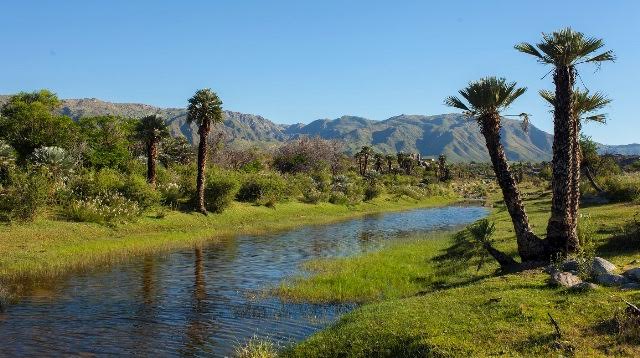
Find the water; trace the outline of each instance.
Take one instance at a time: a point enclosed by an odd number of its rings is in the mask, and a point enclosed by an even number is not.
[[[310,226],[282,233],[257,236],[240,236],[202,247],[178,251],[168,254],[143,257],[122,264],[72,276],[43,287],[33,288],[17,303],[8,307],[5,313],[0,313],[0,356],[132,355],[153,356],[231,356],[235,346],[254,336],[266,338],[285,344],[302,339],[332,322],[341,314],[351,309],[354,305],[319,305],[283,303],[276,298],[259,295],[264,289],[276,284],[289,275],[300,274],[299,266],[303,261],[314,258],[344,256],[374,250],[390,240],[398,239],[416,232],[424,232],[450,228],[472,222],[487,215],[486,209],[479,207],[452,206],[369,216],[329,225]]]

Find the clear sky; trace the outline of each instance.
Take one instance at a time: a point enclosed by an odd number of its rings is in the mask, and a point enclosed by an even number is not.
[[[347,114],[381,120],[397,114],[439,114],[453,111],[441,103],[469,81],[487,75],[504,76],[530,89],[513,107],[512,113],[530,112],[535,126],[548,131],[552,130],[551,115],[536,90],[551,87],[551,76],[541,79],[549,69],[512,49],[520,41],[536,42],[542,34],[566,26],[605,39],[607,47],[616,51],[618,62],[604,64],[599,71],[587,64],[581,68],[582,80],[589,89],[605,91],[614,101],[605,112],[611,116],[607,126],[591,124],[584,129],[598,141],[609,144],[640,142],[638,112],[640,73],[640,1],[439,1],[306,1],[298,0],[140,1],[23,1],[4,1],[0,6],[0,30],[2,42],[0,57],[0,94],[49,88],[63,98],[94,97],[115,102],[136,102],[162,106],[184,107],[188,98],[199,88],[211,87],[222,97],[226,109],[262,115],[278,123],[306,123],[319,118],[334,118]]]

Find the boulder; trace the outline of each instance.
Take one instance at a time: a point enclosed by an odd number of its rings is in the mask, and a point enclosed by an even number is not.
[[[600,284],[606,286],[620,286],[622,285],[630,282],[627,278],[621,275],[615,274],[601,274],[596,276],[595,277],[595,281]]]
[[[624,272],[623,275],[628,278],[635,281],[640,281],[640,267],[635,267],[637,268],[632,268]]]
[[[575,291],[587,291],[595,289],[598,287],[597,285],[589,282],[581,282],[583,283],[579,283],[570,287],[570,290]]]
[[[615,265],[608,261],[604,259],[599,257],[595,257],[592,264],[592,273],[595,275],[610,274],[616,270],[617,268]]]
[[[563,271],[567,271],[568,272],[572,271],[575,272],[579,271],[579,263],[576,259],[572,259],[563,263],[562,268]]]
[[[551,275],[551,282],[553,285],[567,287],[571,287],[578,284],[582,283],[582,280],[577,276],[569,272],[556,272]]]

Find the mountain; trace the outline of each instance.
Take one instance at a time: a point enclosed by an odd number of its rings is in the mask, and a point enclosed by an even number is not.
[[[317,136],[327,139],[337,139],[343,141],[348,152],[353,153],[364,145],[372,145],[377,151],[388,153],[403,151],[435,157],[443,153],[452,161],[488,161],[489,159],[482,137],[476,123],[460,114],[446,114],[430,116],[416,115],[400,115],[381,121],[377,121],[355,116],[345,116],[335,119],[320,119],[307,124],[284,125],[275,123],[261,116],[229,111],[224,111],[225,120],[221,130],[228,142],[234,145],[249,145],[272,146],[290,139],[305,136]],[[137,118],[156,113],[165,119],[173,136],[183,136],[193,143],[197,141],[197,128],[186,123],[186,108],[162,108],[143,104],[129,103],[112,103],[93,98],[63,100],[59,112],[75,119],[87,116],[107,115],[109,114]],[[552,135],[531,126],[525,134],[517,120],[503,119],[502,137],[509,160],[526,161],[547,161],[551,159]],[[640,144],[617,145],[601,145],[600,152],[626,154],[640,154]],[[4,103],[9,96],[0,96],[0,104]]]
[[[633,155],[640,155],[640,144],[636,143],[631,144],[623,145],[610,145],[598,144],[598,152],[601,154],[610,154]]]

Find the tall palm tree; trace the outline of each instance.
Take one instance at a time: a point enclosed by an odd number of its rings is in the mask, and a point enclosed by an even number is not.
[[[368,168],[369,160],[374,154],[374,152],[372,148],[368,146],[363,146],[361,150],[361,154],[363,158],[363,175],[366,174]]]
[[[187,119],[187,123],[195,123],[198,127],[199,140],[198,151],[197,198],[197,210],[204,214],[207,213],[204,199],[205,187],[205,173],[207,153],[207,138],[211,130],[212,125],[223,122],[222,102],[214,91],[208,88],[197,91],[189,100]]]
[[[532,232],[516,182],[510,170],[503,146],[500,141],[501,117],[500,111],[508,107],[525,92],[527,88],[518,88],[516,82],[508,82],[503,78],[487,77],[470,83],[467,87],[458,92],[466,102],[456,97],[448,97],[445,101],[446,105],[463,110],[467,115],[476,120],[484,137],[498,183],[502,191],[505,204],[512,220],[516,236],[519,255],[523,261],[539,261],[545,259],[545,253],[544,242]],[[526,120],[526,115],[522,115]]]
[[[135,128],[135,134],[137,138],[144,143],[147,154],[147,182],[154,187],[156,184],[156,163],[158,155],[158,143],[164,138],[169,136],[168,128],[163,119],[156,115],[150,115],[140,119]]]
[[[587,90],[582,90],[576,89],[573,93],[573,99],[572,101],[574,120],[577,125],[578,134],[581,129],[583,122],[590,122],[606,123],[606,115],[601,113],[597,114],[592,113],[602,109],[612,102],[601,92],[591,93]],[[573,143],[575,151],[572,164],[574,168],[571,186],[571,200],[572,210],[577,212],[579,208],[580,196],[580,176],[582,169],[583,154],[581,148],[579,137],[577,137],[578,143]],[[553,92],[546,90],[539,91],[542,98],[555,107],[555,96]],[[603,190],[597,185],[588,168],[584,168],[588,179],[597,191]]]
[[[553,66],[553,78],[555,86],[554,115],[554,132],[552,169],[553,173],[552,182],[552,189],[553,195],[551,213],[547,228],[547,241],[552,252],[565,255],[569,252],[574,252],[580,247],[577,235],[577,215],[576,206],[573,202],[572,188],[576,169],[574,157],[576,156],[579,130],[572,103],[574,88],[578,65],[586,63],[598,64],[615,59],[613,52],[609,50],[600,52],[604,45],[603,39],[585,37],[583,33],[574,31],[569,27],[549,34],[543,34],[542,41],[534,45],[527,43],[521,43],[515,46],[517,50],[535,57],[541,63]]]

